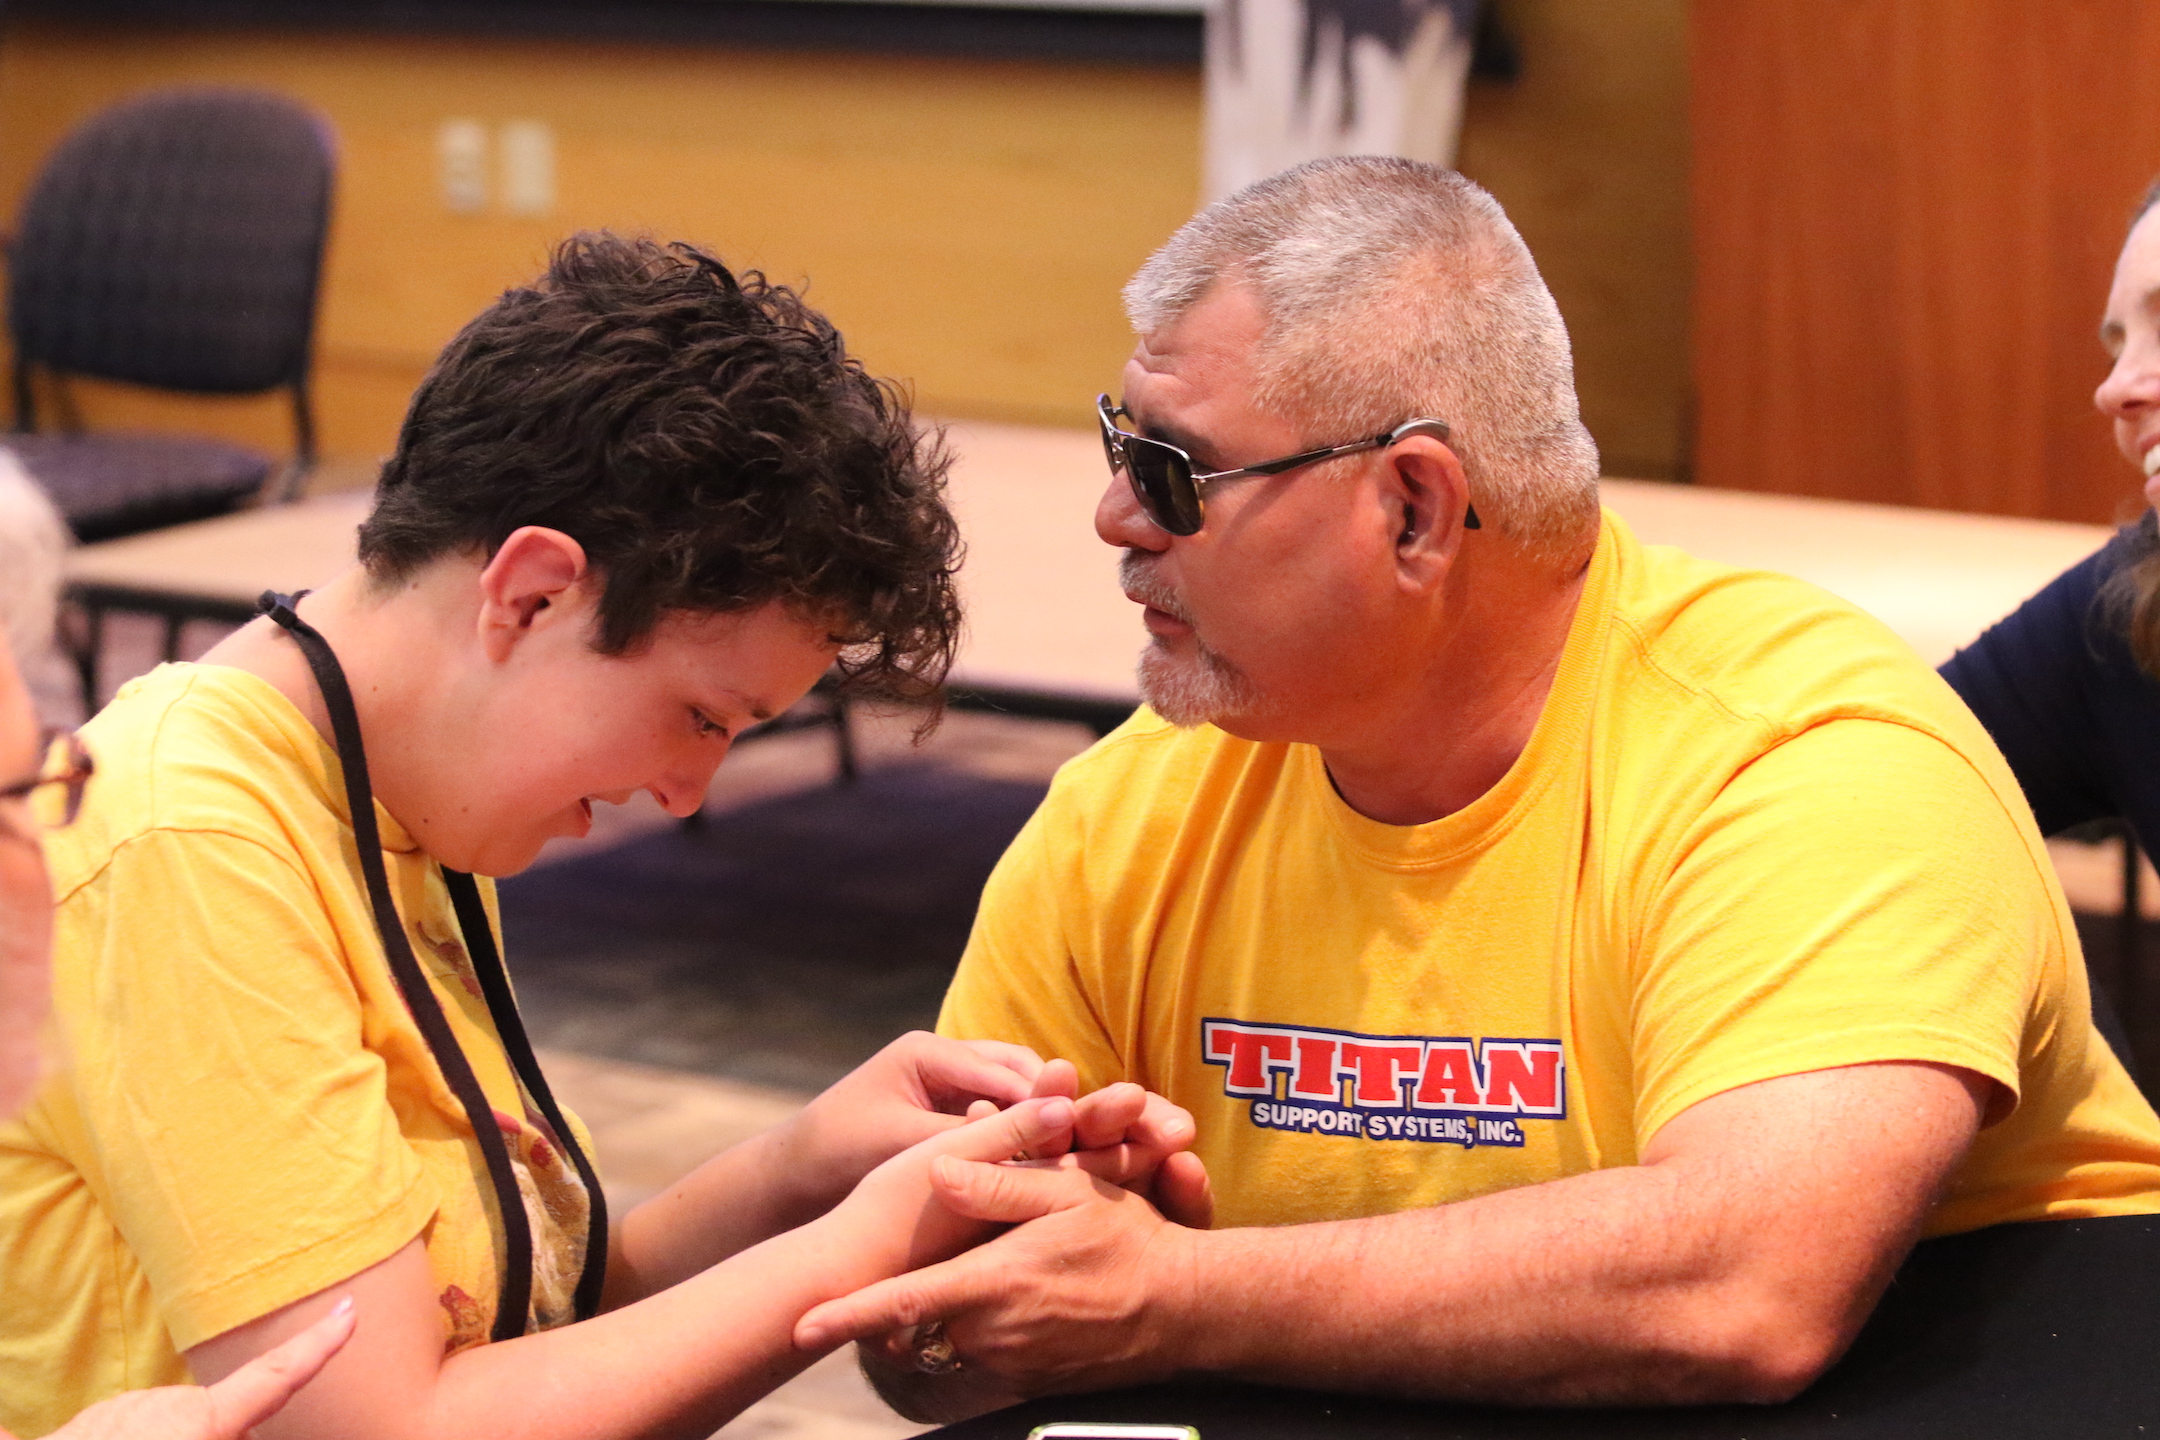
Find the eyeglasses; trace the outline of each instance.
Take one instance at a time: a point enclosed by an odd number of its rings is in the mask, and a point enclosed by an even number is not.
[[[54,828],[71,824],[79,813],[85,788],[94,771],[94,760],[74,732],[48,731],[40,748],[47,757],[37,776],[0,787],[0,800],[27,798],[38,790],[53,786],[63,787],[62,807]]]
[[[1187,536],[1197,533],[1204,523],[1203,487],[1216,481],[1278,474],[1343,455],[1387,447],[1419,434],[1446,442],[1451,432],[1446,421],[1424,417],[1412,419],[1383,434],[1331,447],[1296,454],[1237,469],[1197,474],[1191,457],[1178,447],[1119,429],[1117,417],[1131,418],[1128,411],[1105,394],[1098,396],[1098,414],[1105,454],[1113,474],[1125,474],[1142,509],[1155,524],[1172,535]],[[1473,505],[1467,511],[1464,528],[1481,528]]]

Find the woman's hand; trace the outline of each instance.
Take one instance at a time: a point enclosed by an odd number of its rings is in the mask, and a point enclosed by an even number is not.
[[[212,1385],[163,1387],[122,1393],[85,1410],[51,1436],[49,1440],[242,1440],[253,1427],[275,1414],[350,1339],[355,1322],[352,1302],[348,1297],[321,1320]]]
[[[796,1191],[803,1220],[830,1209],[875,1167],[922,1141],[964,1125],[973,1103],[985,1100],[1001,1110],[1042,1091],[1033,1088],[1046,1067],[1040,1058],[1026,1047],[990,1041],[958,1041],[919,1031],[901,1036],[821,1094],[774,1135],[786,1184]]]
[[[962,1160],[998,1163],[1046,1160],[1055,1164],[1071,1150],[1078,1110],[1073,1101],[1061,1095],[1025,1100],[1004,1111],[984,1111],[980,1117],[914,1145],[877,1167],[817,1224],[827,1243],[885,1277],[949,1258],[988,1238],[997,1229],[940,1202],[933,1177],[939,1162]]]

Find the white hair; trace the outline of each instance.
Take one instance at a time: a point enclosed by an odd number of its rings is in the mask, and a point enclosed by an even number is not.
[[[0,447],[0,622],[17,667],[26,677],[39,671],[51,651],[65,553],[71,537],[57,510],[12,453]]]
[[[1262,410],[1297,420],[1314,446],[1381,432],[1418,415],[1444,419],[1471,485],[1471,498],[1483,524],[1554,557],[1578,561],[1595,541],[1597,518],[1597,448],[1580,421],[1565,323],[1520,237],[1490,193],[1458,174],[1424,162],[1379,156],[1315,160],[1256,183],[1201,212],[1178,231],[1131,279],[1123,294],[1133,327],[1144,334],[1168,325],[1219,282],[1251,286],[1266,316],[1254,401]]]

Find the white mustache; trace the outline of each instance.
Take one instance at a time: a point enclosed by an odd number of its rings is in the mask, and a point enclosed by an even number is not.
[[[1119,577],[1121,585],[1127,595],[1142,604],[1161,611],[1184,623],[1191,623],[1191,618],[1174,592],[1161,578],[1139,551],[1127,550],[1120,562]]]

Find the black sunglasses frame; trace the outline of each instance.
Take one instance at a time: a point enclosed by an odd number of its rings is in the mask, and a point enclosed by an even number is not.
[[[48,786],[65,786],[62,810],[55,828],[71,824],[80,811],[84,791],[95,770],[94,760],[73,731],[49,731],[41,738],[40,755],[48,755],[54,745],[65,742],[62,768],[51,770],[49,761],[42,763],[38,775],[0,787],[0,800],[23,799]]]
[[[1413,418],[1380,435],[1224,471],[1200,473],[1189,455],[1176,446],[1117,428],[1116,418],[1131,416],[1123,405],[1113,405],[1108,394],[1098,395],[1098,416],[1106,457],[1113,474],[1124,474],[1140,506],[1152,522],[1171,535],[1190,536],[1204,526],[1204,486],[1217,481],[1279,474],[1344,455],[1391,446],[1417,434],[1447,441],[1451,432],[1446,421],[1428,417]],[[1482,528],[1473,505],[1464,517],[1466,529]]]

